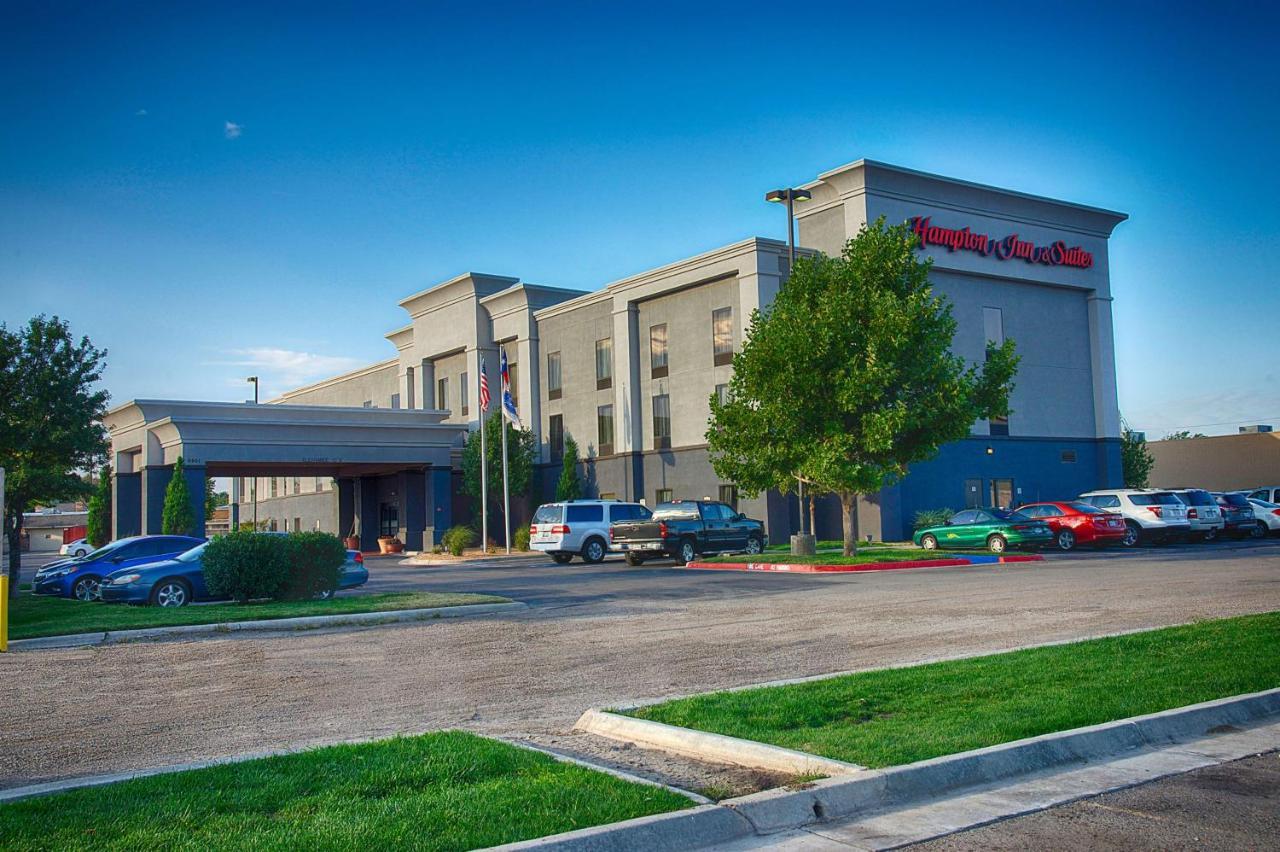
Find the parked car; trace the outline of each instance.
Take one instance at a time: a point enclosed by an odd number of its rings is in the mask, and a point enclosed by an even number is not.
[[[1254,498],[1248,498],[1254,510],[1255,517],[1259,522],[1253,534],[1257,538],[1263,538],[1269,534],[1280,533],[1280,504]]]
[[[1009,547],[1031,549],[1051,544],[1056,538],[1049,524],[1018,512],[994,507],[966,509],[956,513],[943,525],[924,528],[916,532],[913,538],[916,545],[928,550],[935,550],[942,546],[948,548],[985,548],[994,553],[1004,553]]]
[[[606,500],[574,500],[545,504],[539,507],[535,513],[530,526],[530,548],[547,553],[559,564],[567,564],[576,554],[588,563],[599,563],[604,559],[609,547],[609,531],[611,523],[648,519],[652,513],[641,504]]]
[[[1239,492],[1215,492],[1214,495],[1223,513],[1225,523],[1224,534],[1235,537],[1242,537],[1251,535],[1259,522],[1255,516],[1252,505],[1244,494]]]
[[[1165,490],[1153,489],[1109,489],[1089,492],[1080,496],[1079,500],[1101,509],[1121,514],[1125,519],[1126,535],[1122,541],[1123,546],[1132,547],[1144,541],[1166,541],[1189,533],[1190,527],[1187,517],[1187,507],[1177,495]]]
[[[102,578],[115,571],[171,558],[203,543],[206,539],[187,536],[137,536],[120,539],[82,557],[54,562],[40,569],[33,580],[33,593],[76,598],[83,601],[99,600]]]
[[[1273,503],[1280,504],[1280,486],[1264,486],[1252,491],[1246,495],[1250,499],[1257,499]]]
[[[1190,488],[1168,489],[1176,494],[1188,506],[1187,515],[1190,533],[1202,541],[1213,541],[1224,530],[1225,520],[1215,497],[1207,490]]]
[[[221,599],[210,594],[204,579],[202,559],[207,547],[205,543],[171,559],[128,568],[114,572],[104,579],[101,589],[103,601],[153,605],[165,607],[180,607],[196,601]],[[347,550],[338,587],[339,591],[363,585],[368,581],[369,574],[360,551]],[[324,599],[330,599],[335,592],[324,592],[319,596]]]
[[[1044,522],[1054,534],[1054,542],[1059,549],[1068,551],[1079,545],[1102,545],[1119,544],[1125,536],[1124,517],[1117,513],[1108,512],[1086,503],[1078,501],[1031,503],[1018,508],[1017,512],[1031,518]]]
[[[73,558],[77,558],[86,556],[94,549],[86,538],[80,538],[64,544],[59,549],[59,555]]]
[[[659,504],[648,519],[612,523],[609,528],[610,549],[624,553],[628,565],[637,566],[649,559],[672,558],[684,565],[701,555],[740,552],[754,555],[762,552],[768,540],[762,522],[751,519],[724,503],[709,501],[689,501],[677,500]]]

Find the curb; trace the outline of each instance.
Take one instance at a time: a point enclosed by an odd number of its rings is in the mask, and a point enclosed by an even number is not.
[[[577,831],[501,848],[542,848],[578,852],[656,848],[697,848],[738,840],[751,835],[765,835],[867,812],[891,810],[960,790],[1070,765],[1112,758],[1125,752],[1169,746],[1184,739],[1218,733],[1221,728],[1246,725],[1280,715],[1280,689],[1273,689],[1031,738],[893,768],[861,771],[853,777],[837,777],[816,781],[799,790],[775,789],[723,801],[715,807],[739,815],[741,821],[717,821],[702,815],[713,806]],[[742,834],[742,822],[750,824],[749,834]]]
[[[32,650],[114,644],[140,640],[247,631],[281,631],[314,629],[347,625],[362,626],[479,615],[525,609],[528,604],[513,601],[506,603],[480,604],[301,617],[173,626],[65,635],[16,640],[9,643],[12,650]]]
[[[777,746],[635,718],[592,708],[583,713],[573,729],[612,739],[683,755],[706,762],[731,764],[748,768],[768,770],[793,775],[841,776],[866,770],[861,766]]]
[[[698,570],[724,570],[790,573],[840,573],[867,572],[979,565],[1033,562],[1044,561],[1044,556],[1037,554],[979,556],[899,561],[895,562],[844,564],[766,563],[691,562],[682,567]]]

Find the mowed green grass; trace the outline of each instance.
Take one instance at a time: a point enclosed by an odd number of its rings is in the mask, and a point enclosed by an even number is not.
[[[387,849],[464,850],[527,839],[625,819],[692,807],[693,801],[662,788],[636,784],[500,742],[461,732],[442,732],[359,745],[333,746],[290,755],[134,780],[0,805],[0,847],[32,850],[156,850]]]
[[[640,718],[763,742],[872,767],[898,765],[1031,737],[1280,686],[1280,613],[1268,613],[1075,643],[898,669],[875,671],[788,686],[709,694],[629,711]]]
[[[760,555],[735,554],[700,558],[696,561],[713,563],[800,564],[846,565],[957,558],[966,555],[942,551],[907,550],[883,547],[864,549],[860,544],[857,555],[844,558],[839,550],[808,556],[794,556],[787,552],[767,551]]]
[[[212,604],[171,608],[151,606],[133,606],[121,603],[83,602],[72,599],[45,597],[24,593],[10,601],[10,639],[14,639],[155,627],[220,623],[305,616],[375,612],[475,604],[509,602],[506,598],[489,595],[406,592],[355,595],[341,594],[328,601],[316,600]]]

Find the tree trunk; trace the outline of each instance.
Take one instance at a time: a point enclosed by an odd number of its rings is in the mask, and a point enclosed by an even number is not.
[[[9,578],[9,594],[11,598],[16,598],[18,594],[21,566],[21,515],[10,524],[4,524],[8,528],[7,533],[9,552],[8,570]]]
[[[857,551],[858,532],[857,503],[857,494],[853,492],[840,492],[840,496],[843,518],[843,555],[847,557],[855,556]]]
[[[809,515],[809,530],[810,534],[817,538],[816,529],[816,521],[815,496],[811,493],[807,494]]]

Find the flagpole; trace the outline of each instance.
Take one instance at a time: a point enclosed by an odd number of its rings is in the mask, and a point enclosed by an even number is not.
[[[510,554],[511,550],[510,543],[510,524],[509,515],[510,511],[508,473],[507,430],[507,419],[505,414],[502,418],[502,458],[504,513],[504,526],[506,553]]]
[[[487,552],[488,535],[487,530],[487,456],[485,430],[487,405],[481,404],[480,409],[480,440],[481,462],[481,482],[482,552]],[[480,358],[480,381],[481,385],[485,383],[483,358]]]

